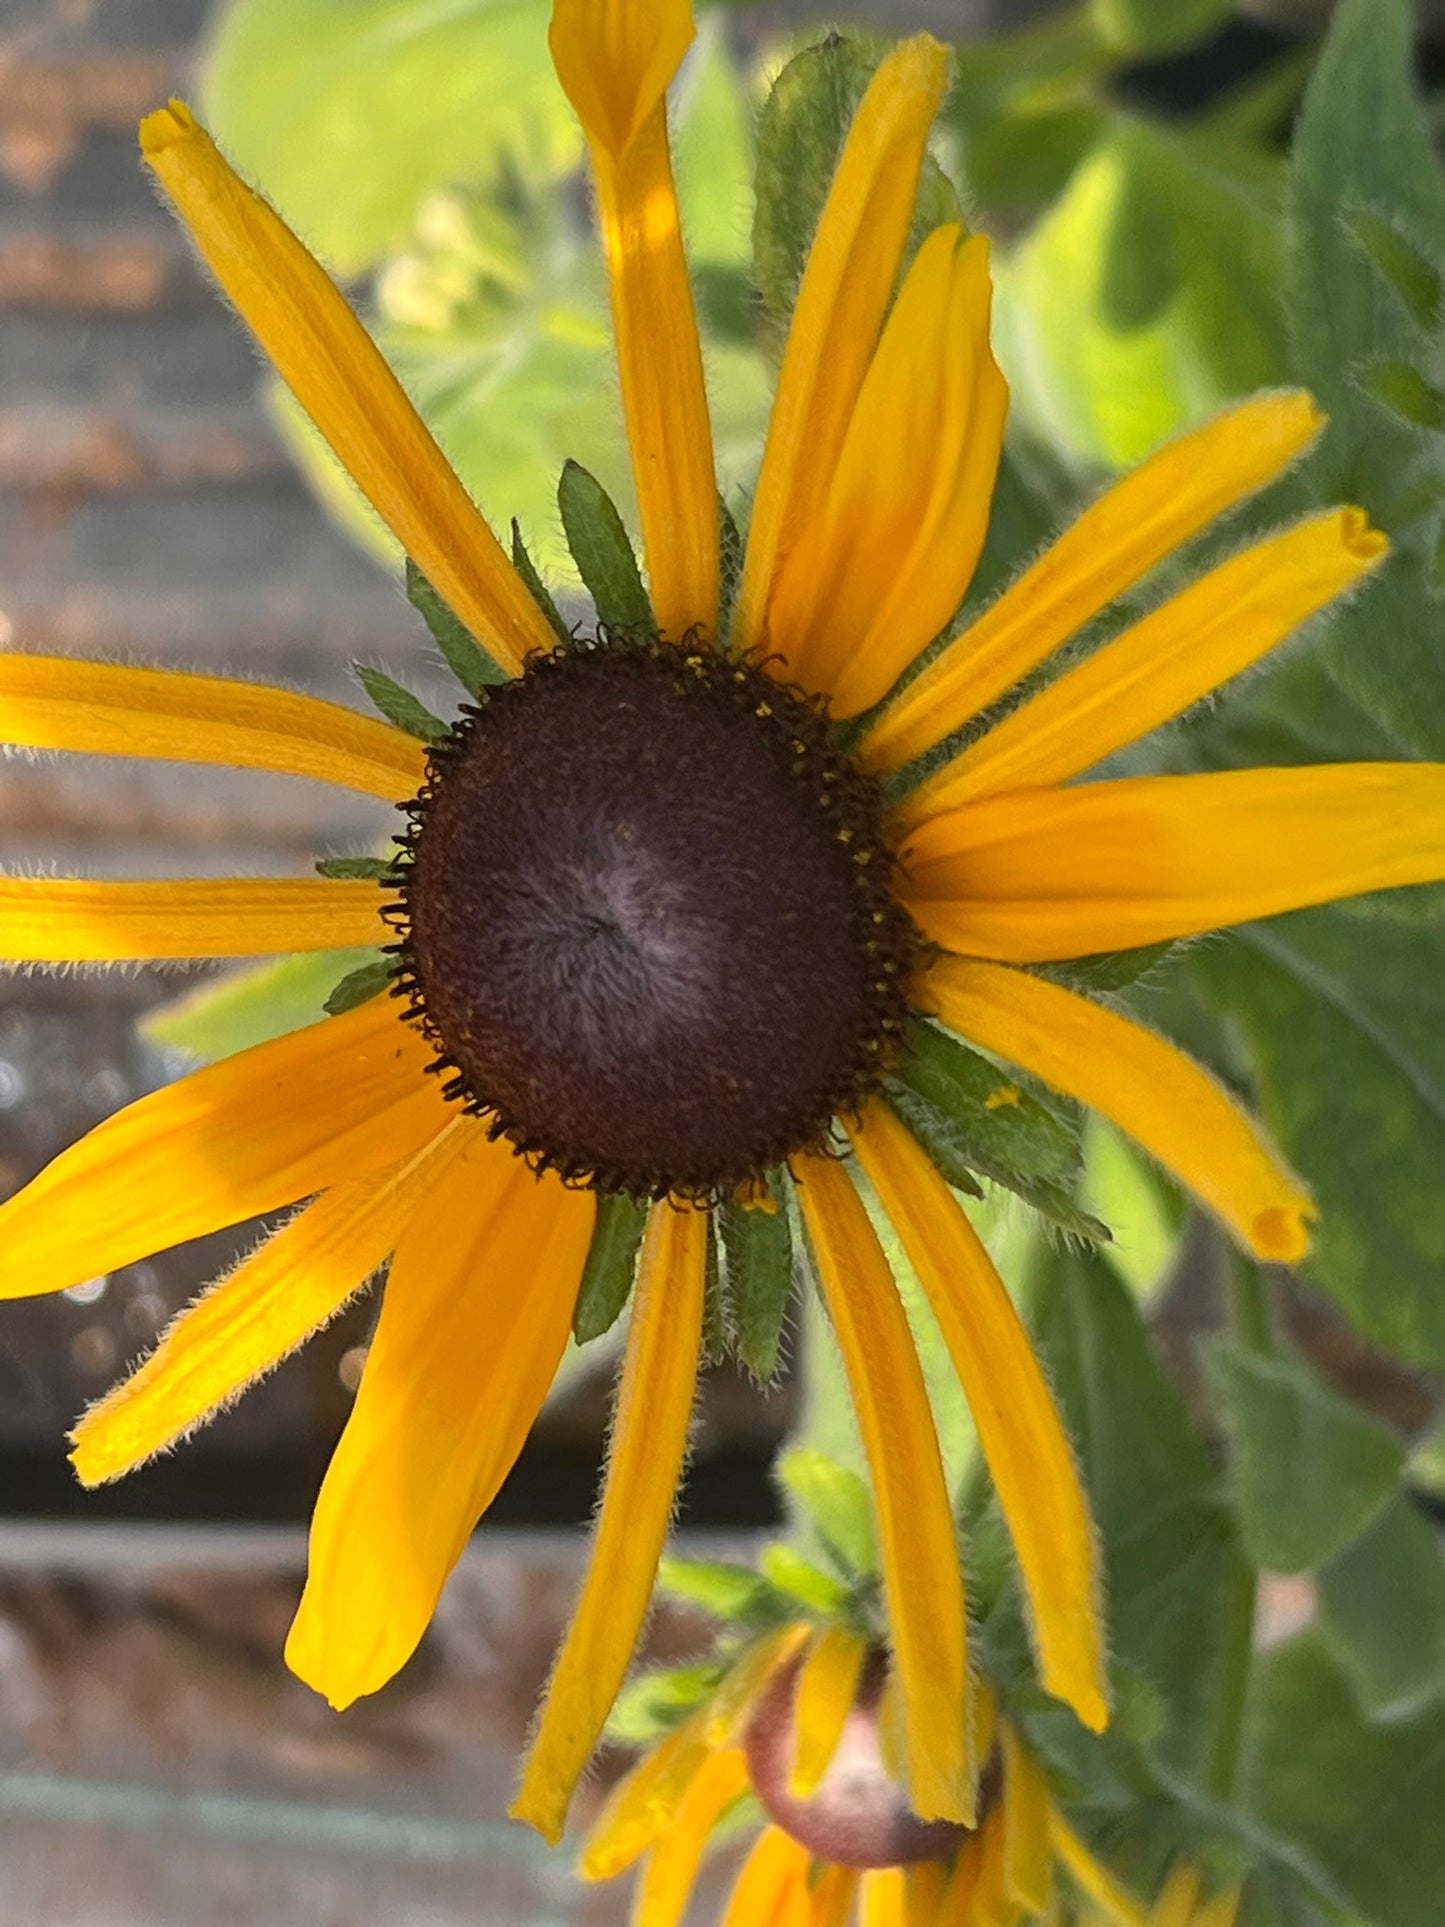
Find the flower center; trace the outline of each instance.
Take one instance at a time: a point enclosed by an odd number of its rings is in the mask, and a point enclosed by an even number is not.
[[[710,1199],[826,1137],[834,1116],[858,1106],[891,1062],[902,1036],[915,931],[891,896],[878,786],[836,749],[823,711],[754,668],[709,652],[653,642],[559,648],[465,715],[431,757],[427,784],[409,808],[408,861],[396,868],[399,980],[449,1077],[445,1091],[484,1115],[527,1156],[571,1179],[640,1196]]]
[[[881,1868],[946,1858],[967,1839],[970,1829],[947,1821],[924,1822],[911,1810],[902,1786],[886,1771],[880,1743],[878,1711],[887,1668],[881,1654],[872,1655],[830,1762],[816,1790],[804,1800],[789,1791],[789,1774],[796,1746],[796,1690],[802,1655],[777,1670],[754,1708],[744,1742],[750,1782],[771,1819],[820,1860],[857,1869]],[[996,1776],[989,1772],[980,1789],[980,1812],[992,1796]]]

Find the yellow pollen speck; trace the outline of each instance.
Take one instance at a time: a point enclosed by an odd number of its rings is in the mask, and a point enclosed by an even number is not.
[[[1021,1101],[1021,1092],[1018,1086],[1011,1084],[1005,1084],[996,1088],[985,1100],[985,1109],[991,1111],[1005,1107],[1016,1107]]]
[[[843,827],[838,833],[837,840],[845,844],[850,843],[854,837],[854,830],[850,827]]]
[[[771,717],[774,713],[771,706],[765,702],[758,704],[755,710],[755,715],[760,719],[765,719]]]

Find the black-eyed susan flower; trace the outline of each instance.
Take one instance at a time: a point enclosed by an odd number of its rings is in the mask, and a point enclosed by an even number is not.
[[[1069,1927],[1233,1927],[1240,1888],[1207,1889],[1200,1868],[1184,1860],[1172,1867],[1152,1908],[1135,1899],[1083,1840],[1053,1794],[1043,1767],[983,1683],[975,1692],[969,1737],[981,1769],[975,1825],[921,1820],[910,1806],[899,1748],[898,1686],[881,1648],[855,1627],[837,1621],[785,1623],[737,1645],[709,1694],[648,1751],[611,1793],[584,1840],[579,1869],[585,1881],[605,1881],[635,1867],[631,1927],[680,1927],[709,1850],[750,1830],[754,1836],[721,1916],[722,1927],[1015,1927],[1038,1920]]]
[[[883,1095],[910,1022],[930,1017],[1108,1115],[1182,1179],[1261,1258],[1303,1253],[1309,1197],[1226,1094],[1162,1039],[1028,967],[1445,873],[1445,771],[1424,765],[1367,765],[1075,784],[1102,758],[1246,667],[1378,562],[1386,545],[1353,507],[1313,517],[1231,559],[976,733],[966,726],[1177,545],[1288,465],[1319,426],[1306,396],[1266,395],[1184,439],[1115,487],[912,681],[899,680],[957,610],[982,545],[1006,399],[990,350],[987,241],[944,225],[926,237],[898,283],[946,56],[924,36],[884,60],[856,113],[798,290],[731,621],[720,634],[720,534],[703,374],[667,152],[665,90],[692,32],[687,0],[557,0],[551,44],[591,147],[654,620],[638,634],[564,641],[480,517],[336,287],[178,103],[144,122],[142,150],[219,281],[362,491],[505,677],[428,750],[402,730],[296,694],[208,678],[13,656],[0,660],[0,735],[14,745],[282,769],[400,802],[410,815],[402,858],[381,877],[108,883],[9,878],[0,887],[0,953],[28,962],[260,954],[395,942],[398,992],[203,1070],[102,1124],[0,1210],[5,1291],[49,1292],[256,1213],[311,1202],[175,1324],[151,1359],[77,1428],[79,1476],[103,1481],[171,1443],[305,1337],[390,1259],[380,1319],[354,1410],[320,1493],[290,1663],[338,1707],[386,1682],[416,1646],[451,1566],[515,1457],[560,1356],[605,1199],[649,1205],[591,1562],[528,1758],[517,1811],[553,1837],[633,1652],[682,1466],[707,1297],[712,1205],[777,1196],[784,1165],[848,1372],[873,1475],[903,1774],[914,1813],[958,1825],[977,1819],[964,1597],[940,1455],[909,1328],[859,1174],[922,1281],[968,1395],[1021,1565],[1043,1683],[1097,1729],[1108,1716],[1093,1540],[1068,1441],[1012,1304],[949,1186]],[[929,775],[891,807],[883,785],[924,757]]]

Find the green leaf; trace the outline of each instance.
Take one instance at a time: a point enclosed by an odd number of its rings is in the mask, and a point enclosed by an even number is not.
[[[390,959],[380,958],[360,966],[340,979],[325,1000],[324,1008],[327,1015],[338,1016],[355,1008],[386,991],[393,978],[394,966]]]
[[[1071,1194],[1083,1164],[1079,1133],[1064,1111],[1054,1109],[1011,1080],[992,1063],[931,1024],[919,1023],[911,1030],[907,1053],[886,1084],[889,1100],[952,1185],[978,1195],[976,1172],[1004,1184],[1074,1236],[1108,1240],[1108,1229],[1075,1204]]]
[[[1336,1557],[1318,1576],[1318,1620],[1326,1642],[1348,1673],[1363,1712],[1373,1721],[1405,1718],[1445,1692],[1445,1560],[1437,1527],[1407,1498],[1396,1495],[1363,1534]]]
[[[648,1207],[622,1194],[599,1194],[595,1227],[578,1292],[573,1318],[573,1336],[582,1345],[608,1331],[621,1314],[631,1293]]]
[[[1234,0],[1089,0],[1089,16],[1105,40],[1120,53],[1133,58],[1155,58],[1181,51],[1215,32],[1234,11]]]
[[[657,1588],[668,1597],[697,1606],[719,1621],[746,1620],[758,1605],[760,1596],[767,1591],[766,1584],[752,1567],[720,1561],[668,1557],[663,1558],[658,1567]]]
[[[879,1569],[871,1496],[864,1480],[813,1448],[795,1446],[781,1454],[775,1465],[775,1475],[790,1500],[804,1513],[846,1573],[869,1576]]]
[[[727,1670],[726,1660],[704,1661],[694,1665],[649,1672],[625,1684],[606,1723],[607,1738],[621,1745],[647,1746],[672,1729],[712,1694]]]
[[[470,697],[479,698],[487,687],[499,685],[509,680],[508,675],[452,612],[409,555],[405,561],[405,581],[407,598],[423,619],[448,667]]]
[[[519,523],[514,516],[511,523],[511,548],[513,564],[537,605],[560,641],[565,643],[571,639],[571,633],[561,616],[555,601],[533,562],[523,539]]]
[[[1277,184],[1269,170],[1157,126],[1121,120],[1078,167],[1061,197],[999,267],[996,346],[1024,424],[1080,461],[1128,467],[1159,443],[1249,391],[1284,379],[1286,346],[1278,298],[1282,261]]]
[[[323,878],[335,879],[380,880],[390,875],[394,867],[392,859],[372,856],[351,856],[319,859],[314,866],[316,873]]]
[[[1435,432],[1445,431],[1445,392],[1428,380],[1419,369],[1407,361],[1382,359],[1366,365],[1359,376],[1361,386],[1370,397],[1391,411],[1409,426]]]
[[[593,600],[600,624],[623,632],[651,630],[655,625],[635,555],[619,512],[599,482],[577,462],[569,460],[564,464],[558,486],[558,503],[568,545],[583,582]]]
[[[1196,980],[1242,1027],[1252,1051],[1262,1114],[1287,1155],[1314,1188],[1322,1209],[1305,1275],[1332,1297],[1361,1330],[1388,1349],[1422,1365],[1445,1363],[1445,1187],[1445,1027],[1438,927],[1373,913],[1363,904],[1302,912],[1244,928],[1231,939],[1190,953]]]
[[[535,166],[561,171],[576,163],[581,135],[553,73],[547,50],[545,0],[244,0],[234,0],[220,13],[203,68],[204,117],[237,167],[261,187],[320,256],[341,274],[354,275],[403,242],[427,193],[489,175],[506,152],[524,154]],[[479,108],[478,76],[485,77],[485,108]]]
[[[139,1027],[149,1041],[207,1063],[322,1020],[339,975],[379,962],[375,951],[360,948],[303,954],[238,970],[209,980],[144,1018]]]
[[[781,1196],[780,1174],[771,1181],[772,1209],[748,1208],[728,1199],[720,1208],[717,1217],[723,1251],[724,1279],[737,1357],[759,1382],[770,1382],[778,1370],[784,1324],[793,1289],[793,1256],[788,1214]]]
[[[780,1592],[821,1617],[835,1618],[845,1614],[849,1603],[848,1589],[810,1563],[790,1545],[782,1542],[773,1542],[763,1547],[759,1555],[759,1568],[769,1583]]]
[[[1230,1469],[1233,1495],[1246,1549],[1255,1566],[1284,1573],[1307,1572],[1325,1563],[1361,1533],[1396,1489],[1404,1460],[1404,1449],[1392,1430],[1327,1387],[1302,1360],[1253,1352],[1221,1339],[1210,1349],[1211,1372],[1231,1444]]]
[[[1357,1709],[1345,1669],[1318,1635],[1307,1634],[1257,1658],[1243,1769],[1243,1799],[1252,1823],[1282,1837],[1328,1881],[1349,1917],[1388,1927],[1437,1927],[1445,1869],[1445,1712],[1437,1706],[1386,1726],[1370,1726]]]
[[[1441,319],[1442,302],[1445,298],[1445,279],[1388,216],[1372,209],[1356,208],[1345,213],[1345,223],[1379,275],[1386,281],[1421,330],[1433,330]]]
[[[449,734],[448,726],[428,710],[417,697],[380,669],[359,663],[352,663],[352,671],[379,713],[398,728],[428,744],[438,742]]]

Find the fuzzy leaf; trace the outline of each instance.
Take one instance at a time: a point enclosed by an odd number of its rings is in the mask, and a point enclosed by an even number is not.
[[[1323,1635],[1347,1671],[1364,1714],[1374,1721],[1407,1717],[1429,1701],[1445,1695],[1445,1560],[1437,1528],[1405,1497],[1397,1496],[1380,1511],[1368,1529],[1325,1567],[1318,1576],[1318,1616]]]
[[[779,1592],[821,1617],[834,1618],[844,1614],[848,1604],[848,1590],[835,1579],[816,1568],[789,1544],[775,1541],[763,1547],[758,1560],[760,1570],[768,1582]]]
[[[407,556],[405,564],[405,581],[408,600],[422,617],[448,667],[469,696],[476,699],[490,686],[501,685],[511,678],[453,613],[411,558]]]
[[[722,1244],[724,1281],[737,1358],[760,1382],[769,1382],[778,1371],[783,1329],[793,1287],[793,1254],[788,1215],[780,1186],[781,1174],[774,1174],[771,1184],[773,1209],[748,1208],[729,1199],[716,1215]]]
[[[727,1562],[671,1557],[664,1557],[658,1568],[657,1587],[666,1596],[698,1607],[720,1621],[746,1621],[756,1610],[760,1601],[768,1592],[767,1584],[752,1567]]]
[[[1319,1567],[1359,1536],[1396,1488],[1405,1456],[1395,1433],[1326,1386],[1301,1360],[1263,1355],[1220,1340],[1212,1349],[1209,1364],[1231,1442],[1230,1471],[1235,1505],[1251,1562],[1268,1570],[1294,1574]]]
[[[779,1456],[774,1472],[787,1495],[805,1515],[844,1571],[853,1575],[867,1575],[878,1571],[878,1557],[871,1496],[864,1480],[813,1448],[795,1446]]]
[[[380,880],[390,874],[393,868],[392,859],[372,856],[353,856],[320,859],[315,864],[316,873],[324,878],[339,879]]]
[[[621,517],[610,497],[591,473],[571,459],[564,464],[558,486],[558,503],[569,548],[584,585],[592,597],[600,624],[623,631],[644,631],[653,628],[653,617],[634,551]]]
[[[562,618],[555,601],[532,560],[523,538],[519,522],[514,517],[511,524],[511,548],[513,565],[558,639],[563,642],[570,640],[570,632]]]
[[[1345,214],[1345,224],[1378,272],[1394,291],[1410,316],[1422,330],[1432,330],[1439,321],[1445,282],[1440,274],[1388,216],[1375,209],[1357,208]]]
[[[362,965],[340,979],[325,1000],[324,1008],[327,1015],[337,1016],[355,1008],[386,990],[392,979],[394,966],[389,959],[380,958]]]
[[[607,1737],[620,1745],[647,1746],[675,1727],[714,1692],[727,1667],[722,1660],[650,1672],[628,1682],[619,1695],[607,1723]]]
[[[621,1194],[599,1195],[595,1228],[581,1280],[573,1316],[573,1336],[582,1345],[608,1331],[622,1313],[632,1289],[640,1246],[649,1208]]]
[[[438,742],[448,734],[448,726],[430,712],[417,697],[380,669],[354,662],[351,669],[370,700],[379,713],[398,728],[427,744]]]

